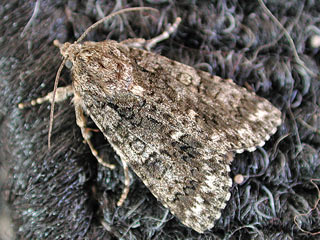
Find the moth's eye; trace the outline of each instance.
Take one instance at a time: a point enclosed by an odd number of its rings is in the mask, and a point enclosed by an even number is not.
[[[67,60],[65,64],[66,68],[71,69],[73,65],[71,61],[69,60]]]

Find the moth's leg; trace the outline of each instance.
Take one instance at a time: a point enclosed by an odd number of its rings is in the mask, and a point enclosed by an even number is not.
[[[75,108],[76,122],[79,127],[81,130],[82,136],[84,140],[88,145],[92,153],[100,164],[111,169],[113,169],[116,167],[112,164],[109,164],[103,161],[103,159],[99,157],[97,150],[94,147],[90,139],[91,137],[91,131],[90,129],[86,127],[87,120],[85,116],[84,115],[83,109],[81,105],[81,98],[75,92],[74,97],[74,99],[73,100]]]
[[[64,87],[60,87],[56,89],[55,103],[56,102],[60,102],[66,100],[68,97],[73,95],[74,94],[73,90],[72,85],[71,85]],[[19,103],[18,106],[21,109],[39,104],[41,104],[45,102],[52,102],[53,92],[51,92],[46,95],[46,96],[29,101],[31,102],[23,103]]]
[[[117,206],[121,207],[123,203],[127,197],[128,193],[129,193],[130,185],[129,169],[127,163],[122,159],[121,159],[124,171],[125,180],[124,184],[124,188],[120,198],[117,203]]]
[[[181,19],[179,16],[171,26],[171,24],[167,25],[166,30],[161,34],[151,39],[147,40],[140,38],[132,39],[128,39],[121,42],[121,43],[131,47],[139,48],[148,50],[148,51],[158,43],[168,38],[169,38],[170,34],[171,34],[176,31],[177,28],[181,21]]]
[[[157,43],[162,41],[168,38],[169,38],[170,34],[171,34],[176,31],[177,28],[181,21],[181,19],[179,16],[171,26],[171,24],[167,25],[166,30],[161,34],[160,35],[149,40],[147,40],[147,42],[145,46],[146,49],[149,50],[157,44]]]
[[[97,151],[94,147],[90,139],[91,137],[91,133],[90,129],[86,127],[87,120],[85,116],[84,117],[83,109],[81,106],[81,98],[76,93],[73,100],[75,108],[76,122],[79,127],[80,127],[82,134],[83,137],[85,141],[88,145],[89,146],[92,153],[96,158],[99,163],[108,168],[113,169],[115,168],[115,165],[111,164],[105,163],[102,158],[100,158]],[[121,206],[125,200],[128,194],[129,190],[130,181],[129,172],[128,166],[125,161],[122,160],[123,167],[124,171],[125,180],[124,185],[125,185],[122,193],[120,198],[117,203],[117,206]]]

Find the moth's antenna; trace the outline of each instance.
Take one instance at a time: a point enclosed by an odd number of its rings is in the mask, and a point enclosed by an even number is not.
[[[143,11],[148,10],[152,11],[159,12],[158,10],[150,7],[136,7],[134,8],[128,8],[120,10],[116,12],[112,13],[93,24],[89,27],[88,26],[87,30],[74,42],[77,43],[83,40],[89,32],[97,26],[105,21],[106,21],[115,16],[123,13],[137,11]]]
[[[115,16],[121,14],[128,12],[139,11],[143,11],[147,10],[152,11],[159,12],[158,10],[153,8],[147,7],[137,7],[133,8],[128,8],[120,10],[116,12],[112,13],[93,24],[74,42],[74,44],[79,42],[83,40],[89,32],[95,28],[97,26],[105,21],[106,21]],[[51,139],[53,124],[54,115],[55,97],[60,75],[63,68],[68,58],[68,50],[66,50],[66,55],[63,60],[57,72],[54,84],[53,96],[52,97],[50,115],[49,125],[48,136],[48,147],[50,150],[51,144]],[[55,45],[59,46],[60,44],[55,39],[54,44]]]
[[[55,101],[55,97],[58,84],[60,75],[61,75],[61,72],[67,59],[68,58],[64,58],[61,64],[60,65],[58,70],[56,76],[54,84],[54,88],[53,93],[51,105],[50,114],[49,128],[48,133],[48,147],[50,150],[51,144],[51,139],[53,123]]]

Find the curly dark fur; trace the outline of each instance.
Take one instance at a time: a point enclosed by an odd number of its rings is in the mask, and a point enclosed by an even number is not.
[[[198,1],[194,6],[188,1],[161,1],[146,1],[148,6],[158,8],[162,15],[146,18],[135,13],[116,18],[90,34],[89,40],[99,41],[109,38],[119,41],[134,37],[149,39],[160,33],[165,25],[179,15],[182,19],[181,26],[174,36],[156,46],[153,51],[172,59],[225,78],[232,78],[240,85],[246,86],[269,100],[282,111],[283,123],[271,140],[262,148],[255,152],[238,155],[232,163],[231,177],[240,174],[247,176],[241,185],[235,185],[231,190],[232,196],[220,219],[212,230],[201,235],[185,227],[158,202],[134,174],[129,196],[123,207],[116,209],[115,204],[121,194],[123,174],[121,168],[110,170],[98,165],[88,148],[82,141],[81,133],[75,123],[73,107],[68,101],[56,105],[52,148],[48,151],[47,138],[49,105],[45,104],[22,111],[17,108],[17,103],[42,96],[51,91],[55,74],[61,60],[58,49],[51,43],[55,38],[62,42],[72,42],[91,24],[100,18],[100,8],[106,16],[116,5],[97,3],[93,5],[72,1],[42,1],[36,17],[31,18],[35,7],[35,1],[3,1],[0,11],[0,53],[1,58],[0,103],[0,150],[1,168],[7,172],[7,178],[2,180],[2,196],[9,204],[16,239],[109,239],[122,237],[126,239],[184,239],[188,238],[261,239],[310,239],[310,235],[297,227],[293,221],[295,215],[309,211],[319,196],[310,179],[320,176],[319,146],[320,141],[319,129],[319,81],[296,62],[286,37],[264,12],[259,4],[245,1]],[[317,2],[289,1],[278,1],[266,5],[290,33],[300,57],[312,72],[318,72],[319,49],[311,46],[309,40],[316,32],[317,20],[320,10]],[[118,163],[116,155],[100,133],[94,133],[94,144],[107,162]],[[319,217],[315,213],[307,217],[300,217],[301,228],[314,233],[320,226]],[[68,71],[64,71],[60,85],[65,85],[71,82]],[[128,1],[127,5],[119,7],[139,6],[142,1]],[[101,219],[111,227],[108,232],[101,224]]]

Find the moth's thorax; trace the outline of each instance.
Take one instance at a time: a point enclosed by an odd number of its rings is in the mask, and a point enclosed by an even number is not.
[[[109,93],[113,92],[122,91],[128,89],[133,82],[133,62],[129,55],[129,49],[122,45],[117,43],[118,42],[108,40],[103,42],[85,42],[81,44],[74,44],[70,45],[67,51],[68,53],[68,59],[72,64],[73,86],[83,91],[98,87],[99,89]]]

